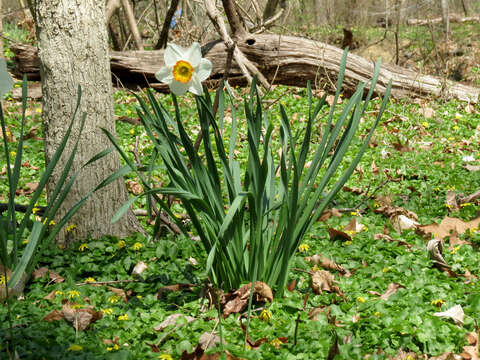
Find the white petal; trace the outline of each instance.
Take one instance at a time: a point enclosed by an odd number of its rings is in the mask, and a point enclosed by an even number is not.
[[[212,64],[209,59],[202,58],[199,65],[198,66],[195,70],[195,73],[199,81],[203,81],[207,79],[210,75],[212,70]]]
[[[155,74],[156,79],[164,83],[171,83],[171,82],[173,79],[172,68],[167,66],[164,66],[156,73]]]
[[[190,63],[194,68],[198,66],[200,63],[202,59],[201,51],[201,47],[199,43],[198,42],[194,42],[186,51],[184,59]]]
[[[171,90],[175,95],[179,96],[183,95],[190,87],[192,82],[182,83],[175,80],[169,84],[170,91]]]
[[[203,90],[201,82],[196,76],[193,76],[192,80],[191,81],[191,85],[189,89],[190,92],[196,95],[200,96],[203,94]]]
[[[173,67],[176,63],[177,61],[185,58],[185,56],[186,50],[180,46],[177,45],[172,43],[168,43],[164,53],[164,61],[166,66],[168,66]]]

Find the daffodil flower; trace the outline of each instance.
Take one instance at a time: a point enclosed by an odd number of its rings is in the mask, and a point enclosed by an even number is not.
[[[183,95],[187,90],[198,96],[203,95],[203,90],[201,82],[208,78],[212,70],[212,64],[208,59],[202,58],[200,44],[195,42],[187,50],[175,44],[168,44],[164,54],[164,58],[165,66],[160,69],[155,75],[158,80],[167,84],[172,92],[176,95]]]

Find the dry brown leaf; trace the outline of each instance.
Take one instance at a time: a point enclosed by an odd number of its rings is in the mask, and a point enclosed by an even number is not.
[[[157,292],[157,299],[159,299],[166,293],[172,292],[173,291],[177,291],[186,290],[191,291],[197,285],[193,284],[177,284],[173,285],[169,285],[159,288]]]
[[[135,181],[131,180],[127,182],[127,188],[129,192],[135,195],[138,195],[143,193],[143,188],[141,184]]]
[[[440,239],[444,239],[445,237],[450,236],[450,233],[454,230],[459,234],[464,234],[467,229],[475,229],[479,227],[480,223],[480,216],[468,222],[464,222],[463,220],[456,218],[446,216],[439,225],[435,224],[435,223],[427,225],[421,225],[417,228],[425,234],[432,235],[436,238]]]
[[[56,290],[52,290],[49,294],[44,297],[44,299],[52,301],[54,298],[56,294]]]
[[[132,271],[132,275],[133,277],[137,277],[141,275],[148,267],[143,261],[139,261],[135,266]]]
[[[380,174],[379,173],[379,169],[377,165],[376,166],[374,159],[371,164],[371,172],[376,175]]]
[[[365,227],[364,225],[356,221],[358,220],[355,217],[351,219],[351,220],[344,228],[345,231],[354,232],[354,233],[361,232]]]
[[[473,165],[468,164],[464,165],[464,168],[471,172],[475,172],[480,171],[480,165]]]
[[[64,317],[67,321],[71,322],[74,328],[78,331],[83,331],[92,323],[100,319],[103,315],[102,311],[94,311],[92,307],[88,307],[77,309],[73,308],[67,300],[62,305],[62,313]]]
[[[413,150],[408,144],[409,144],[408,138],[403,145],[400,139],[397,139],[397,142],[392,144],[395,149],[396,150],[400,152],[409,152]]]
[[[456,246],[460,246],[468,244],[472,244],[470,242],[460,239],[456,230],[453,230],[449,238],[449,250],[451,251]]]
[[[411,246],[409,243],[402,240],[394,239],[388,235],[384,234],[375,234],[374,236],[374,240],[384,240],[391,243],[392,242],[397,242],[399,246],[404,246],[408,248],[411,248]]]
[[[242,311],[246,308],[250,296],[250,292],[252,287],[252,283],[248,283],[235,291],[224,294],[221,295],[221,304],[223,311],[223,316],[226,317],[232,313],[237,313]],[[267,302],[265,301],[273,302],[273,295],[272,291],[269,286],[265,283],[258,281],[254,283],[254,301],[259,302]]]
[[[317,321],[318,319],[318,315],[322,314],[325,310],[325,307],[318,307],[311,309],[309,312],[308,317],[310,320]]]
[[[327,270],[333,270],[338,271],[343,274],[345,274],[349,273],[346,269],[321,254],[316,254],[312,256],[305,257],[305,261],[309,262],[313,265],[317,265]]]
[[[322,294],[323,291],[334,292],[345,300],[345,296],[338,287],[334,285],[334,276],[327,271],[321,270],[316,270],[311,272],[311,278],[312,282],[311,286],[314,293],[318,295],[318,294]]]
[[[393,282],[389,284],[385,293],[380,296],[381,299],[387,301],[388,301],[388,298],[395,293],[396,293],[399,288],[404,288],[406,287],[398,283],[393,283]]]
[[[460,305],[455,305],[455,306],[443,312],[437,312],[432,315],[439,317],[452,319],[457,325],[463,325],[464,323],[464,319],[465,315],[463,309]]]
[[[479,351],[478,330],[477,328],[477,332],[471,332],[466,335],[467,341],[468,341],[468,345],[463,347],[463,351],[461,355],[462,359],[469,360],[479,360]]]
[[[330,240],[335,241],[335,240],[352,241],[352,238],[346,233],[342,231],[340,231],[330,227],[329,229],[328,227],[328,231],[330,238]]]
[[[443,257],[443,244],[441,240],[437,239],[431,239],[427,244],[427,250],[429,253],[429,255],[433,262],[441,267],[450,268],[450,267],[446,262]]]
[[[56,309],[55,309],[45,316],[44,316],[43,320],[50,322],[60,320],[64,318],[63,312]]]
[[[184,318],[187,323],[193,322],[196,318],[182,314],[176,313],[178,314],[172,314],[168,316],[167,317],[163,322],[153,328],[156,331],[161,331],[168,327],[168,326],[175,325],[177,324],[177,320],[180,318]]]
[[[49,276],[50,280],[54,282],[55,283],[60,283],[64,281],[65,281],[65,279],[59,275],[59,274],[52,270],[49,270]]]
[[[429,119],[434,117],[435,115],[435,111],[433,108],[424,106],[419,109],[419,113],[425,118]]]
[[[407,215],[399,214],[401,215],[397,215],[390,217],[390,220],[394,229],[399,233],[402,233],[402,231],[412,229],[416,229],[418,225],[420,225],[418,222],[411,218],[406,216]]]
[[[205,350],[215,347],[219,345],[221,341],[219,336],[210,332],[207,331],[202,334],[199,339],[198,344],[204,352]]]
[[[32,273],[32,278],[35,279],[41,278],[47,274],[48,270],[48,268],[46,267],[40,267],[42,268],[35,269]]]

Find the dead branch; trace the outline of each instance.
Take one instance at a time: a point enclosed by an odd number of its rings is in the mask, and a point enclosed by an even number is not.
[[[431,24],[436,24],[444,22],[442,17],[435,17],[437,18],[427,19],[409,19],[407,20],[407,24],[413,26],[423,26]],[[448,18],[450,23],[451,22],[457,23],[472,22],[480,22],[480,16],[475,16],[465,17],[458,14],[451,14]]]

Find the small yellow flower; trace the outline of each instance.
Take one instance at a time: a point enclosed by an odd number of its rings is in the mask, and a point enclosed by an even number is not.
[[[125,321],[129,319],[128,314],[125,314],[123,315],[118,316],[118,318],[116,318],[120,321]]]
[[[358,211],[354,211],[349,214],[353,216],[358,216],[359,215]]]
[[[445,304],[445,301],[441,299],[435,299],[431,301],[431,304],[436,306],[439,307],[444,304]]]
[[[5,275],[0,275],[0,285],[5,285],[8,280],[9,280],[9,279],[8,275],[5,279]]]
[[[141,300],[143,297],[142,295],[137,295],[136,297]]]
[[[465,203],[460,204],[460,207],[472,206],[474,204],[467,202]]]
[[[76,227],[76,225],[74,224],[72,224],[66,227],[67,234],[69,232],[72,232]]]
[[[111,315],[113,313],[113,309],[111,308],[107,308],[105,309],[101,309],[101,312],[106,315]]]
[[[272,315],[271,312],[266,309],[265,309],[260,313],[259,318],[264,321],[267,322],[272,319]]]
[[[415,360],[411,355],[407,355],[406,360]]]
[[[136,134],[135,133],[135,130],[134,129],[130,129],[129,133],[132,135]]]
[[[449,142],[450,141],[454,141],[452,140],[456,139],[452,136],[448,137]]]
[[[32,214],[36,214],[40,209],[39,208],[35,206],[32,210]]]
[[[88,244],[84,243],[83,243],[79,246],[78,250],[82,252],[87,249],[88,249]]]
[[[35,111],[37,113],[42,113],[42,109],[40,108],[36,108]]]
[[[462,114],[458,113],[456,113],[455,116],[456,119],[461,119],[462,118]]]
[[[451,208],[453,206],[450,204],[446,204],[445,205],[447,208]]]
[[[429,123],[425,121],[423,123],[422,121],[422,126],[426,128],[430,127],[429,126]]]
[[[376,200],[373,204],[373,207],[376,208],[380,207],[380,205]]]
[[[79,309],[83,308],[83,305],[81,304],[73,304],[71,307],[74,309]]]
[[[365,303],[366,301],[363,297],[359,296],[358,298],[357,296],[357,301],[361,303]]]
[[[140,250],[143,246],[144,245],[138,242],[134,243],[136,244],[133,244],[132,248],[135,252],[136,251]]]
[[[393,268],[390,266],[383,268],[382,271],[384,273],[390,272],[389,271]]]
[[[108,346],[106,350],[109,351],[117,350],[119,349],[119,345],[117,344],[112,345],[114,346],[109,347]]]
[[[172,356],[168,354],[164,353],[160,355],[159,354],[158,359],[161,360],[173,360]]]
[[[381,313],[377,311],[377,312],[374,313],[374,316],[379,317],[381,316]]]
[[[274,339],[269,343],[273,346],[277,348],[279,348],[283,343],[280,339],[276,338],[277,339]]]
[[[92,277],[89,277],[85,279],[84,282],[87,283],[93,283],[97,281]]]
[[[118,240],[117,246],[120,250],[122,248],[125,247],[126,244],[124,240],[120,240],[119,242]]]
[[[449,186],[445,189],[448,190],[452,191],[456,190],[456,187],[455,186]]]
[[[297,249],[301,252],[307,252],[310,248],[311,247],[307,244],[300,244],[299,248]]]
[[[356,231],[350,230],[345,230],[345,233],[351,236],[356,234]]]
[[[14,158],[16,156],[16,152],[15,151],[11,151],[10,153],[10,157]]]
[[[69,346],[68,350],[71,351],[79,351],[83,350],[83,347],[79,345],[75,344],[73,344]]]
[[[345,241],[344,244],[346,246],[348,246],[352,244],[352,241],[348,240],[349,241]]]
[[[455,125],[451,128],[455,131],[459,130],[459,126],[457,125]]]
[[[460,248],[460,246],[455,246],[451,251],[451,253],[452,255],[457,253]]]
[[[108,301],[113,304],[113,303],[117,303],[120,299],[120,297],[115,295],[113,295],[109,297]]]
[[[29,240],[30,239],[26,239],[22,241],[22,244],[28,244]]]
[[[64,292],[60,290],[57,290],[55,293],[55,295],[64,295]]]
[[[68,294],[68,298],[73,299],[71,298],[79,297],[80,295],[80,293],[76,290],[70,290],[66,293]]]

